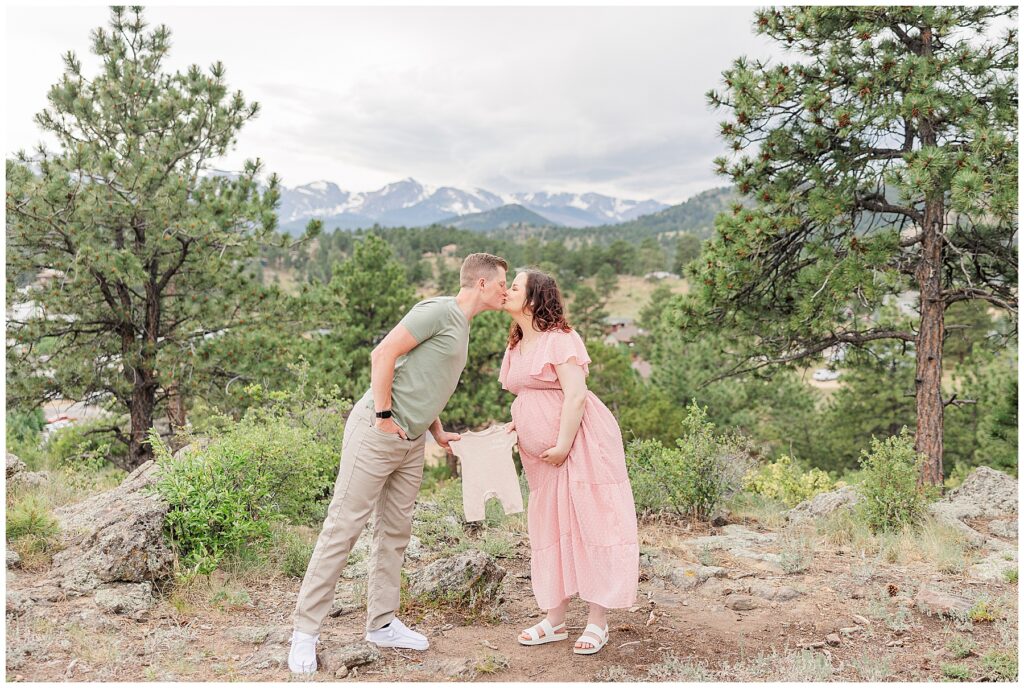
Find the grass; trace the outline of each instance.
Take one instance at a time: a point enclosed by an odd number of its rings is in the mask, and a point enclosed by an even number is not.
[[[647,678],[653,681],[674,681],[683,682],[706,681],[712,680],[713,674],[705,664],[692,662],[670,654],[663,661],[648,667]]]
[[[973,607],[968,611],[968,618],[975,623],[990,623],[1002,618],[1002,614],[998,608],[993,603],[985,599],[977,601]]]
[[[891,676],[893,672],[892,661],[888,658],[863,657],[858,659],[851,660],[850,665],[862,680],[875,682],[882,681]]]
[[[950,681],[966,681],[970,680],[970,671],[967,665],[951,663],[941,664],[941,670],[943,678]]]
[[[485,674],[496,674],[509,668],[510,664],[508,658],[503,655],[495,653],[490,653],[478,659],[474,665],[474,671]]]
[[[1013,584],[1017,584],[1018,580],[1018,569],[1014,568],[1015,569],[1007,569],[1003,571],[1004,578],[1008,583]]]
[[[753,682],[771,681],[776,682],[823,682],[832,678],[833,668],[831,662],[824,654],[810,650],[801,650],[780,655],[774,649],[771,654],[759,654],[756,658],[724,667],[719,673],[724,674],[723,678],[730,681]]]
[[[946,648],[955,659],[964,659],[974,654],[977,644],[973,639],[956,636],[947,644]]]
[[[805,527],[791,527],[782,531],[779,540],[781,546],[780,557],[780,565],[787,574],[793,574],[803,572],[809,568],[813,559],[814,544],[811,532]]]
[[[787,522],[785,515],[788,508],[784,503],[761,495],[745,492],[738,492],[727,501],[726,506],[730,511],[732,520],[747,521],[754,521],[771,530],[778,530],[783,528]]]
[[[984,675],[978,680],[1012,681],[1016,681],[1018,674],[1018,659],[1015,651],[996,650],[982,656],[980,664]]]

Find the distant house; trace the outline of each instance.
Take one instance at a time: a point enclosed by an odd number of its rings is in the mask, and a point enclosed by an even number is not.
[[[650,378],[652,371],[652,367],[650,363],[642,359],[637,358],[631,363],[632,368],[645,380]]]
[[[630,324],[615,328],[605,336],[604,342],[609,345],[613,345],[624,344],[628,346],[632,346],[636,336],[645,333],[634,325]]]
[[[644,278],[648,280],[680,279],[680,276],[676,274],[664,271],[656,271],[654,272],[650,272],[644,275]]]

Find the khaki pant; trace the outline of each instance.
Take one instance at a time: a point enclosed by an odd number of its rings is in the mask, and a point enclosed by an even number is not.
[[[382,432],[374,426],[374,414],[361,402],[356,403],[346,423],[340,465],[332,499],[299,592],[293,617],[294,629],[317,635],[332,605],[336,586],[350,553],[372,512],[374,519],[371,559],[368,566],[367,603],[367,631],[378,630],[393,619],[400,602],[400,576],[406,547],[410,538],[413,512],[423,473],[425,433],[415,440],[404,440],[396,434]]]

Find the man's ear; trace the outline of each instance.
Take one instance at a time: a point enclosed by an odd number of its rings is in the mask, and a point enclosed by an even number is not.
[[[478,286],[481,290],[485,288],[486,286],[486,278],[482,277],[478,279]]]

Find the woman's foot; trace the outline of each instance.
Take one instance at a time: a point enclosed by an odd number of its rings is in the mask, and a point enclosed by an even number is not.
[[[593,654],[601,650],[608,641],[609,637],[609,633],[606,621],[604,624],[600,625],[589,622],[584,632],[576,642],[574,646],[574,654]]]
[[[567,639],[568,635],[565,626],[564,620],[554,625],[547,617],[544,620],[528,629],[524,630],[518,638],[519,643],[523,645],[538,645]]]

